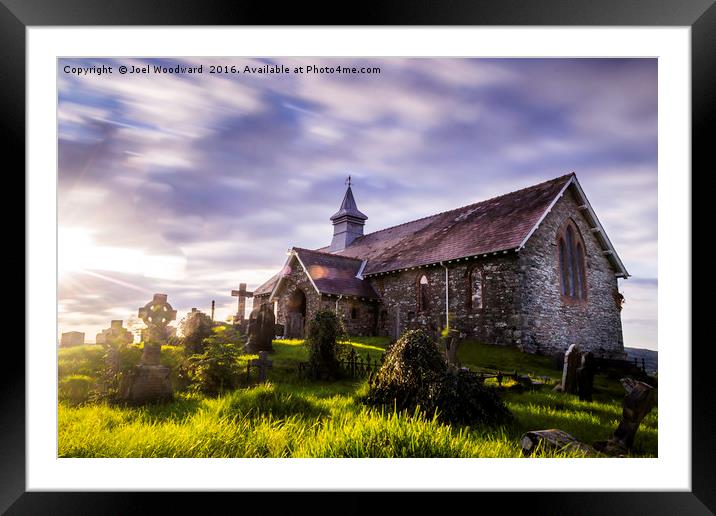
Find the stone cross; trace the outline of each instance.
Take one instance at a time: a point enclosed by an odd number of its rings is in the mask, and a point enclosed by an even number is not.
[[[159,365],[161,344],[165,342],[168,336],[168,332],[167,325],[176,318],[176,312],[167,301],[167,294],[154,294],[152,301],[148,302],[145,306],[138,309],[138,315],[148,327],[145,336],[144,351],[142,357],[141,363],[147,365]]]
[[[232,290],[230,294],[234,297],[238,297],[237,322],[243,322],[245,318],[245,312],[246,298],[253,298],[253,292],[247,291],[245,283],[241,283],[238,290]]]
[[[258,368],[258,382],[261,383],[266,381],[268,368],[272,368],[272,361],[268,359],[268,351],[260,351],[258,354],[260,358],[251,360],[250,365]]]

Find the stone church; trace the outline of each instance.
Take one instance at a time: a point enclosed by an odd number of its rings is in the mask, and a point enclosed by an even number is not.
[[[590,204],[575,174],[568,174],[518,191],[367,234],[363,230],[367,216],[358,209],[350,183],[338,211],[331,218],[334,233],[330,245],[319,249],[290,248],[284,268],[254,291],[254,304],[273,303],[277,322],[284,325],[286,337],[303,337],[306,322],[320,309],[336,310],[350,335],[387,335],[395,338],[408,328],[421,327],[435,333],[447,326],[484,343],[516,346],[526,352],[548,354],[564,351],[573,342],[602,356],[623,357],[623,339],[620,313],[623,301],[616,279],[629,276]]]

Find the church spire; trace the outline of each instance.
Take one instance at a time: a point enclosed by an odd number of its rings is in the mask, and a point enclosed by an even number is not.
[[[331,218],[334,228],[334,233],[332,242],[330,248],[332,252],[339,251],[350,245],[357,238],[363,236],[363,226],[368,217],[358,210],[351,188],[352,183],[350,175],[345,183],[348,185],[343,200],[339,209]]]

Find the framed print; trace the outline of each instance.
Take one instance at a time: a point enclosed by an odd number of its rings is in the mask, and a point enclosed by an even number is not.
[[[708,513],[715,507],[709,346],[692,345],[691,286],[691,168],[706,160],[713,109],[715,8],[708,2],[564,6],[452,5],[447,8],[389,5],[359,13],[348,23],[302,10],[296,22],[248,4],[207,9],[189,2],[155,8],[5,1],[2,8],[3,125],[10,152],[19,155],[26,171],[26,349],[13,348],[3,390],[2,507],[14,514],[86,510],[122,512],[154,495],[167,507],[192,504],[208,496],[270,498],[274,508],[290,508],[309,491],[345,492],[335,503],[370,508],[376,491],[410,491],[421,504],[421,490],[485,497],[549,513]],[[203,492],[192,501],[179,491]]]

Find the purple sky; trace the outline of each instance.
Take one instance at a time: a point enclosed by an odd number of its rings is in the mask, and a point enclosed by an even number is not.
[[[219,320],[236,311],[236,300],[228,294],[242,281],[255,288],[282,266],[290,245],[314,248],[329,244],[332,234],[331,217],[343,197],[345,176],[352,174],[357,205],[368,217],[366,233],[471,203],[575,171],[601,221],[632,277],[619,283],[627,300],[622,315],[626,346],[657,349],[657,60],[651,59],[376,59],[278,58],[274,59],[193,58],[157,60],[64,59],[59,61],[59,331],[85,331],[87,342],[112,319],[128,319],[157,292],[167,293],[180,318],[193,306],[208,312],[215,298]],[[269,63],[297,66],[378,66],[381,74],[208,74],[209,65],[259,66]],[[117,74],[117,67],[148,64],[204,66],[202,75]],[[65,66],[84,66],[113,65],[114,74],[76,76],[62,72]]]

